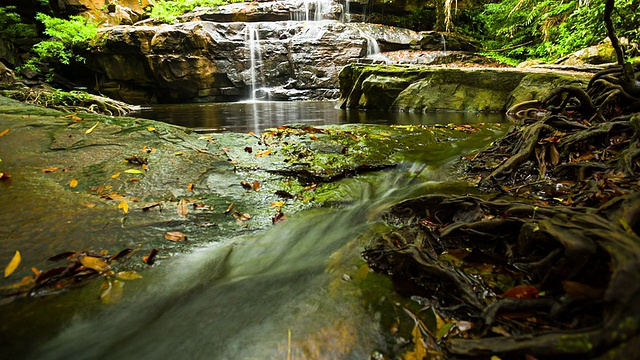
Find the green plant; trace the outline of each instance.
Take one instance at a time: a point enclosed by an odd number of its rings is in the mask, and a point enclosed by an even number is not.
[[[150,17],[166,22],[173,22],[176,18],[178,16],[190,11],[199,6],[205,6],[214,7],[236,2],[241,2],[244,0],[184,0],[166,1],[162,0],[156,2],[149,13]]]
[[[35,56],[29,59],[23,67],[37,71],[42,71],[43,64],[60,63],[58,64],[69,65],[72,61],[83,62],[86,60],[78,52],[82,48],[87,49],[89,40],[93,39],[97,33],[97,25],[80,16],[73,16],[68,20],[52,17],[38,12],[36,19],[42,22],[45,27],[45,34],[51,36],[51,38],[40,42],[34,45],[33,50]]]
[[[477,17],[484,25],[483,37],[485,46],[490,49],[498,49],[505,56],[522,60],[529,58],[555,59],[584,47],[596,44],[606,38],[606,34],[603,22],[604,0],[504,0],[497,3],[486,4],[483,12]],[[638,10],[640,0],[618,0],[616,4],[616,10],[614,22],[618,35],[637,42],[640,34],[640,14]]]
[[[34,25],[23,23],[20,15],[15,12],[16,8],[15,6],[8,6],[4,7],[0,7],[0,38],[6,40],[13,42],[16,40],[38,36]]]

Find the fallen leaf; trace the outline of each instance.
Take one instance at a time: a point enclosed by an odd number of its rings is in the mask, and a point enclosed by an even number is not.
[[[155,127],[149,126],[147,128],[148,131],[153,132],[155,129]]]
[[[272,150],[270,149],[263,151],[255,154],[256,157],[263,157],[268,155],[271,154]]]
[[[133,252],[133,250],[128,248],[126,248],[113,255],[109,258],[110,263],[111,262],[120,260],[122,258],[127,256]]]
[[[187,235],[185,233],[178,231],[169,231],[164,234],[164,236],[167,240],[177,242],[183,241],[187,239]]]
[[[119,172],[114,174],[110,177],[114,179],[115,179],[119,177],[121,173],[122,172]]]
[[[101,287],[100,301],[104,304],[112,304],[117,303],[121,300],[123,292],[123,288],[124,284],[122,281],[115,279],[105,279]]]
[[[154,249],[151,250],[150,253],[142,258],[143,262],[149,265],[153,265],[154,261],[155,263],[155,258],[159,251],[160,250]]]
[[[108,264],[103,260],[99,258],[91,256],[85,255],[86,256],[81,256],[80,259],[81,264],[88,268],[92,269],[100,273],[106,272],[106,271],[110,270],[110,268]]]
[[[180,156],[184,154],[183,152],[179,151],[180,152],[175,152],[174,155],[176,156]]]
[[[156,203],[151,203],[144,206],[142,208],[143,211],[147,211],[152,208],[157,207],[162,205],[162,202],[154,202]]]
[[[87,135],[91,133],[99,124],[99,122],[96,122],[96,124],[90,128],[85,131],[85,135],[86,133]]]
[[[53,172],[59,169],[56,167],[49,167],[41,170],[44,174],[45,173]]]
[[[404,360],[422,360],[427,357],[427,353],[425,344],[423,340],[420,328],[418,324],[416,324],[412,332],[413,337],[413,341],[415,345],[415,350],[407,352],[403,355]]]
[[[236,203],[231,203],[228,207],[224,212],[224,213],[228,213],[231,212],[231,211],[233,208],[235,204]]]
[[[147,164],[142,164],[141,167],[143,170],[148,171],[149,168]]]
[[[252,185],[247,181],[244,180],[240,181],[241,186],[246,190],[250,190],[252,189]]]
[[[531,299],[538,298],[538,291],[535,287],[528,285],[518,285],[504,292],[500,297],[504,298],[527,299]]]
[[[260,183],[256,180],[254,180],[251,185],[254,191],[259,191],[260,185]]]
[[[5,172],[0,172],[0,179],[7,179],[11,177],[9,173]]]
[[[284,204],[284,202],[280,201],[273,201],[275,202],[271,202],[270,205],[277,208],[279,210]]]
[[[134,182],[139,181],[139,178],[133,177],[128,180],[130,182]]]
[[[190,183],[187,188],[188,190],[188,191],[192,192],[194,191],[194,187],[195,187],[194,183]]]
[[[125,173],[138,174],[143,174],[144,172],[144,171],[137,169],[128,169],[124,171]]]
[[[248,146],[244,148],[244,151],[248,153],[252,153],[253,151],[252,147]]]
[[[124,214],[128,214],[129,210],[129,206],[127,202],[123,200],[123,201],[120,202],[118,206],[118,209],[122,209]]]
[[[135,271],[131,270],[127,271],[123,271],[119,272],[116,274],[116,278],[120,280],[134,280],[142,278],[140,274]]]
[[[1,137],[7,134],[10,130],[8,127],[7,129],[6,129],[1,132],[0,133],[0,137]]]
[[[49,261],[58,261],[64,259],[68,259],[74,255],[78,253],[76,252],[71,251],[67,251],[62,253],[61,253],[48,258]]]
[[[78,181],[76,179],[72,179],[69,185],[71,187],[69,188],[74,188],[78,185]]]
[[[16,252],[12,259],[9,263],[5,269],[4,273],[4,277],[6,278],[10,276],[17,268],[19,265],[21,261],[21,256],[19,251],[16,251]]]
[[[71,115],[71,119],[75,122],[78,122],[83,120],[84,119],[76,115]]]
[[[177,205],[177,211],[178,215],[182,218],[186,218],[189,210],[187,205],[188,203],[188,201],[184,199],[181,199]]]

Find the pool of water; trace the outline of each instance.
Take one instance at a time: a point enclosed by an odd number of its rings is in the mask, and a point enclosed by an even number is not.
[[[458,124],[488,122],[506,122],[506,115],[495,113],[445,112],[421,113],[406,113],[375,111],[356,111],[337,109],[335,101],[275,102],[246,102],[195,104],[157,105],[144,108],[138,112],[131,114],[133,116],[157,120],[172,124],[191,128],[198,132],[205,133],[230,131],[235,132],[250,132],[259,133],[265,129],[293,123],[301,123],[316,126],[322,125],[356,123],[369,124],[396,124],[400,125],[419,124],[428,125],[440,123],[453,123]]]

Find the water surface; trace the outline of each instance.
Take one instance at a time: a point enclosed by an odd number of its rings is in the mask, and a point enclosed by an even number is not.
[[[143,109],[131,115],[195,129],[195,131],[203,133],[231,131],[236,132],[251,132],[260,133],[265,129],[293,123],[301,123],[315,126],[337,124],[357,123],[368,124],[428,125],[453,123],[458,124],[488,122],[503,122],[507,119],[503,114],[489,113],[453,112],[408,113],[377,111],[349,111],[336,108],[336,101],[272,102],[248,102],[193,104],[157,105]]]

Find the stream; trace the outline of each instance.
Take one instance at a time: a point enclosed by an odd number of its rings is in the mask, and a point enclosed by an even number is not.
[[[245,235],[196,247],[193,251],[166,259],[160,265],[141,272],[144,278],[128,282],[120,303],[105,306],[97,298],[101,281],[51,297],[42,297],[3,305],[1,313],[3,352],[10,358],[46,359],[159,359],[366,359],[391,352],[387,337],[391,320],[401,311],[389,297],[393,287],[388,277],[371,272],[359,255],[373,232],[382,230],[385,226],[379,219],[384,210],[404,199],[431,192],[468,193],[474,191],[466,185],[447,182],[447,162],[470,149],[453,148],[455,152],[416,164],[406,164],[395,169],[340,180],[335,191],[336,207],[324,207],[302,211],[264,232]],[[198,132],[243,131],[261,131],[265,128],[292,123],[303,123],[315,125],[353,123],[427,124],[438,122],[472,122],[467,114],[428,114],[349,113],[334,109],[331,102],[302,103],[248,103],[160,106],[144,110],[139,115],[193,128]],[[474,122],[503,122],[502,115],[474,115]],[[36,206],[31,212],[44,211]]]

